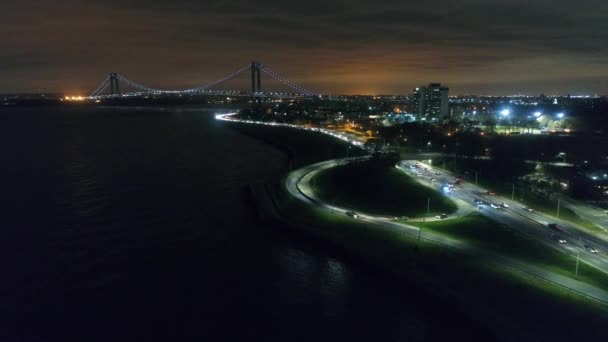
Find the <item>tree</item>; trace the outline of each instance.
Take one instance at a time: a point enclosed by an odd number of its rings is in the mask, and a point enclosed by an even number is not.
[[[497,124],[496,120],[492,115],[488,116],[483,120],[483,124],[486,131],[491,132],[495,132],[496,130],[496,124]]]

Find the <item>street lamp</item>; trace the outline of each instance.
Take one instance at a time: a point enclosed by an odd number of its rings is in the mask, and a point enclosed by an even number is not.
[[[503,116],[505,116],[505,117],[510,115],[510,110],[508,109],[504,109],[499,113]]]
[[[560,119],[564,118],[565,114],[563,113],[559,113],[558,112],[557,117]]]
[[[566,153],[562,152],[561,153],[560,151],[559,156],[562,156],[563,158],[563,163],[567,162],[566,161]]]

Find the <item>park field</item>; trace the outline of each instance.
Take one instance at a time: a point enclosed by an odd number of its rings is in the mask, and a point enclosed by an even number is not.
[[[457,210],[456,204],[440,192],[421,185],[413,178],[394,167],[391,163],[384,160],[371,160],[357,161],[335,167],[324,171],[315,176],[311,181],[313,189],[319,198],[327,202],[371,214],[391,216],[422,217],[444,213],[451,213]],[[430,199],[430,212],[427,213],[428,206]]]

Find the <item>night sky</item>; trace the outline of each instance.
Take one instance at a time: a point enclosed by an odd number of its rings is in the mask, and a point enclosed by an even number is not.
[[[498,0],[370,1],[358,0],[338,1],[200,0],[106,0],[6,1],[0,14],[1,49],[0,54],[0,92],[67,92],[88,95],[109,72],[116,71],[135,81],[157,88],[186,88],[214,80],[235,70],[255,59],[297,83],[320,93],[373,94],[407,94],[414,86],[431,82],[443,82],[451,88],[451,93],[506,94],[578,94],[585,93],[608,94],[608,0]]]

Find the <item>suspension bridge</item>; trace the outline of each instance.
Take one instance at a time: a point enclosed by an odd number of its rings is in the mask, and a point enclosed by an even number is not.
[[[232,96],[244,95],[251,96],[253,103],[259,103],[263,97],[314,97],[319,95],[296,84],[295,84],[266,66],[254,61],[219,79],[199,86],[186,89],[175,90],[151,88],[130,80],[118,73],[110,73],[89,96],[90,99],[94,99],[156,95],[234,95]],[[228,81],[235,79],[248,71],[251,73],[251,87],[250,91],[220,89],[218,86]],[[262,74],[264,74],[273,80],[277,81],[291,90],[288,92],[273,92],[263,91],[262,86]]]

